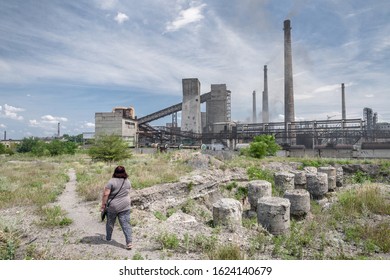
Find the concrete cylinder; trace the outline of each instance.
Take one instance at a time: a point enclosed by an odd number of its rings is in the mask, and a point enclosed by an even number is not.
[[[242,222],[242,216],[243,208],[240,202],[234,199],[227,198],[223,198],[213,204],[213,220],[214,226],[241,226]]]
[[[312,197],[315,199],[321,199],[328,191],[328,177],[326,173],[315,173],[317,174],[312,173],[308,173],[307,175],[306,173],[307,185],[307,189]]]
[[[272,234],[276,235],[280,235],[285,233],[289,230],[290,226],[290,202],[288,199],[277,197],[264,197],[259,200],[257,208],[257,215],[258,223],[263,226],[266,230]]]
[[[336,187],[341,187],[343,186],[344,178],[344,174],[343,169],[342,167],[338,167],[337,169],[336,167]]]
[[[304,171],[294,171],[294,185],[295,189],[306,189],[306,172]]]
[[[287,190],[294,189],[294,174],[287,172],[276,172],[274,176],[275,184],[275,188],[283,193]]]
[[[318,168],[318,172],[325,173],[328,175],[328,191],[334,191],[336,188],[336,168],[335,168],[331,166],[326,166],[328,167],[320,167]]]
[[[307,190],[301,189],[297,189],[293,190],[287,190],[284,195],[284,199],[285,198],[289,200],[291,205],[290,208],[290,215],[291,217],[300,218],[304,218],[310,211],[310,194]]]
[[[272,185],[270,182],[263,180],[254,180],[256,181],[251,181],[247,184],[248,190],[248,200],[251,206],[251,210],[256,211],[258,202],[259,199],[263,197],[268,197],[272,196]]]

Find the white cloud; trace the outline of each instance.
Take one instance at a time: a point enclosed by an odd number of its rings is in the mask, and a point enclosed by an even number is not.
[[[39,127],[39,122],[37,120],[33,119],[34,120],[29,120],[29,126],[35,127]]]
[[[204,17],[202,14],[202,9],[207,5],[205,4],[201,4],[201,5],[194,7],[189,8],[185,10],[180,11],[179,15],[174,21],[170,22],[167,23],[166,27],[166,31],[171,32],[179,30],[179,29],[184,27],[189,24],[197,22],[203,19]]]
[[[314,93],[318,93],[327,92],[336,91],[334,90],[340,89],[341,85],[340,84],[337,84],[333,85],[329,85],[320,87],[314,90]]]
[[[6,125],[2,124],[0,124],[0,128],[6,128]]]
[[[67,118],[63,117],[55,117],[51,115],[46,115],[41,117],[42,121],[42,122],[49,123],[50,123],[67,122],[68,120]]]
[[[57,124],[63,122],[67,122],[68,120],[67,118],[63,117],[57,117],[50,115],[46,115],[42,116],[40,121],[39,121],[35,119],[29,120],[29,125],[30,127],[34,127],[47,128],[47,125],[53,124]]]
[[[96,0],[98,1],[98,5],[101,9],[106,10],[110,10],[112,9],[117,5],[118,1],[116,0]]]
[[[4,107],[0,106],[0,116],[4,116],[3,117],[15,120],[20,120],[20,121],[24,119],[23,116],[18,115],[19,112],[21,112],[25,111],[25,109],[16,107],[6,104],[5,103]]]
[[[126,21],[130,19],[129,18],[126,14],[119,12],[118,12],[114,19],[114,20],[118,22],[118,24],[121,24]]]
[[[95,126],[95,124],[90,122],[87,122],[85,125],[85,127],[92,128],[96,127]]]

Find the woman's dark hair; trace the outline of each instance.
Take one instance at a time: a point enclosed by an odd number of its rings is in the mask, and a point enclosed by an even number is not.
[[[128,176],[124,167],[122,166],[117,166],[115,169],[112,177],[115,178],[126,178],[124,179],[128,178]]]

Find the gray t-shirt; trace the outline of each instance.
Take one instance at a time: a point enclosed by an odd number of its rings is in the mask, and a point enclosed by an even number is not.
[[[108,198],[108,203],[110,200],[110,206],[109,204],[108,212],[113,212],[118,213],[123,211],[130,210],[130,197],[129,192],[130,194],[131,185],[130,181],[127,179],[124,180],[123,178],[111,178],[107,184],[105,188],[111,190],[110,194]],[[119,191],[120,189],[120,191],[116,196],[114,195]],[[115,196],[116,197],[111,201],[111,199]],[[122,185],[123,182],[123,187]]]

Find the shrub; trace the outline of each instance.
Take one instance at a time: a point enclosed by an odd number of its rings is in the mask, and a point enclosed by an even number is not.
[[[251,142],[247,152],[251,157],[258,158],[262,158],[266,156],[274,156],[279,149],[280,151],[280,147],[276,142],[275,137],[272,135],[262,135],[258,136],[255,136],[252,143]]]
[[[95,143],[89,150],[89,154],[92,158],[94,160],[108,162],[112,163],[112,162],[126,159],[131,158],[132,155],[127,143],[119,136],[113,135],[102,135],[95,138]]]

